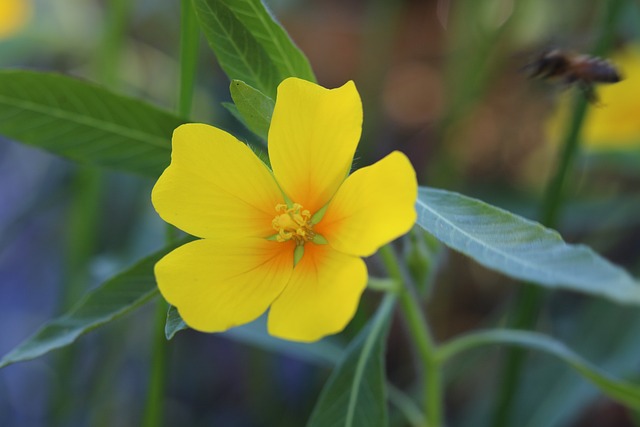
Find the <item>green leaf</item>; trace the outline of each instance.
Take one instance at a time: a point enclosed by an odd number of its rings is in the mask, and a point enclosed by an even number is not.
[[[239,111],[236,105],[230,102],[222,102],[221,104],[234,118],[240,122],[249,130],[249,126],[242,115]]]
[[[233,100],[239,112],[242,116],[248,128],[254,133],[266,141],[268,136],[268,132],[275,103],[272,99],[268,97],[256,89],[239,80],[232,80],[230,87],[230,92]]]
[[[557,232],[546,228],[541,225],[485,203],[456,193],[420,187],[417,204],[418,224],[448,246],[472,258],[481,264],[515,278],[546,286],[568,289],[604,297],[619,303],[640,304],[640,286],[630,275],[583,245],[573,245],[565,243]]]
[[[316,81],[313,72],[304,54],[296,47],[282,27],[274,19],[260,0],[194,0],[195,9],[203,31],[222,68],[230,79],[242,80],[274,100],[277,86],[284,79],[292,76],[311,81]]]
[[[237,342],[253,346],[264,350],[282,354],[312,363],[333,366],[338,362],[343,351],[342,347],[329,338],[313,343],[298,343],[275,338],[266,333],[267,328],[266,316],[263,316],[248,324],[233,328],[219,335]],[[175,307],[170,307],[165,328],[166,339],[172,339],[177,332],[188,329]]]
[[[447,360],[459,353],[480,346],[494,344],[508,344],[529,349],[541,351],[554,356],[568,364],[602,391],[606,395],[619,402],[635,409],[640,409],[640,386],[635,384],[614,378],[603,372],[567,347],[563,343],[543,334],[533,332],[506,330],[493,330],[470,333],[441,346],[436,356],[442,361]]]
[[[142,101],[118,95],[91,83],[56,74],[25,71],[0,71],[0,134],[14,140],[37,147],[79,162],[140,174],[156,178],[170,162],[170,141],[173,130],[185,121]]]
[[[388,329],[395,302],[395,296],[389,293],[384,299],[375,316],[353,341],[347,349],[340,363],[333,372],[322,391],[307,425],[309,427],[319,427],[334,426],[353,427],[357,426],[368,427],[386,426],[388,422],[386,406],[386,383],[384,369],[384,351]]]
[[[167,340],[171,340],[175,335],[178,332],[182,330],[188,329],[188,327],[179,314],[177,310],[174,306],[170,306],[167,313],[167,318],[165,326],[165,335]]]
[[[607,301],[594,299],[583,303],[576,307],[563,309],[563,327],[558,329],[558,339],[609,374],[621,378],[627,378],[637,372],[637,356],[640,352],[640,342],[637,338],[637,332],[640,328],[640,311],[635,307],[622,307]],[[543,425],[553,427],[572,425],[571,421],[575,419],[600,396],[598,390],[593,387],[586,387],[583,379],[573,371],[566,369],[565,365],[551,359],[548,363],[538,357],[528,359],[521,378],[525,387],[519,387],[509,425],[532,427]]]
[[[77,305],[66,314],[47,323],[34,334],[19,345],[0,360],[0,368],[16,362],[24,361],[36,358],[56,349],[69,345],[82,335],[135,309],[157,294],[157,289],[153,271],[153,267],[157,261],[175,247],[167,247],[145,258],[129,269],[117,275],[86,295]]]

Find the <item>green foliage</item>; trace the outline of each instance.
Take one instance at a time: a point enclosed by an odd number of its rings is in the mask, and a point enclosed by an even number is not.
[[[230,79],[243,81],[275,100],[276,90],[279,83],[287,77],[299,77],[306,80],[315,81],[313,72],[305,56],[294,44],[285,31],[274,19],[260,0],[194,0],[197,15],[202,29],[222,68]]]
[[[506,344],[544,352],[560,359],[575,369],[578,373],[591,382],[605,394],[623,404],[636,409],[640,409],[640,385],[613,378],[596,367],[574,352],[561,342],[543,334],[532,332],[508,330],[493,330],[489,331],[476,332],[464,335],[441,347],[437,354],[440,360],[444,361],[461,352],[480,346],[492,344]]]
[[[0,368],[18,362],[33,359],[41,356],[51,351],[73,343],[78,337],[127,313],[139,307],[158,293],[153,272],[153,267],[158,260],[176,246],[172,246],[163,249],[147,257],[132,267],[117,275],[86,295],[74,308],[64,315],[48,322],[33,335],[27,339],[0,360]]]
[[[395,305],[395,296],[389,294],[384,299],[375,316],[367,327],[363,329],[348,347],[341,362],[336,368],[327,382],[318,400],[308,423],[308,427],[317,427],[336,426],[353,427],[357,426],[368,427],[385,426],[389,423],[386,408],[386,383],[384,371],[384,350],[386,346],[386,339],[393,309]]]
[[[256,89],[239,80],[232,80],[230,87],[230,92],[233,100],[244,122],[251,131],[266,141],[268,136],[268,132],[275,103],[272,99],[268,97]]]
[[[173,130],[185,121],[142,101],[118,95],[91,83],[56,74],[6,70],[0,72],[0,134],[23,143],[35,146],[79,162],[144,175],[155,179],[170,162],[170,141]]]
[[[422,187],[419,191],[417,206],[418,216],[417,223],[449,247],[463,253],[483,265],[512,277],[548,287],[568,289],[604,297],[616,302],[628,304],[640,304],[640,286],[628,273],[603,258],[584,245],[571,245],[564,242],[558,233],[541,225],[480,201],[456,193]]]
[[[640,351],[640,342],[637,338],[637,332],[640,328],[640,313],[636,307],[623,307],[598,299],[592,299],[578,309],[572,310],[570,319],[566,319],[564,326],[556,338],[597,365],[601,369],[618,378],[628,378],[637,370],[637,356]],[[600,393],[595,387],[585,386],[585,380],[574,371],[566,369],[566,365],[550,358],[535,357],[528,359],[523,371],[522,383],[528,386],[519,388],[509,424],[530,427],[545,425],[557,427],[569,425],[571,420],[598,398]],[[531,406],[532,400],[538,403]],[[470,425],[477,425],[474,421]]]
[[[170,306],[167,312],[167,317],[165,327],[165,335],[167,340],[171,340],[175,335],[179,331],[187,329],[188,327],[180,316],[177,310],[174,306]]]
[[[490,330],[466,334],[439,346],[434,341],[420,302],[410,289],[415,281],[420,295],[428,295],[439,259],[440,241],[485,266],[515,278],[551,288],[563,288],[605,298],[616,303],[640,304],[640,287],[638,281],[585,246],[566,244],[557,232],[493,206],[459,194],[422,187],[417,202],[418,224],[424,229],[405,238],[404,259],[392,259],[397,275],[386,265],[392,278],[370,279],[368,287],[386,293],[377,313],[346,349],[333,337],[309,344],[280,340],[266,334],[266,316],[220,335],[226,338],[334,369],[319,398],[308,422],[309,427],[342,426],[388,426],[387,394],[414,424],[442,425],[441,366],[461,352],[487,345],[506,344],[554,356],[611,398],[634,409],[640,409],[640,386],[611,376],[628,374],[615,357],[626,356],[626,366],[632,366],[637,351],[633,333],[640,319],[634,311],[623,329],[611,319],[620,314],[614,309],[593,312],[589,318],[578,318],[575,335],[595,346],[615,348],[613,357],[592,357],[599,352],[565,339],[591,360],[599,360],[600,369],[561,341],[539,333],[516,330]],[[155,179],[170,162],[172,131],[185,120],[139,100],[118,95],[91,83],[59,75],[16,70],[0,72],[0,135],[28,144],[81,163],[120,170]],[[223,105],[263,141],[267,139],[279,82],[291,75],[315,82],[311,65],[260,0],[183,0],[183,37],[179,110],[183,116],[190,112],[197,63],[198,23],[231,83],[230,90],[234,104]],[[0,368],[16,362],[32,359],[75,342],[80,336],[143,305],[157,293],[152,266],[174,246],[160,250],[91,291],[69,312],[51,321],[0,360]],[[425,408],[418,408],[408,395],[387,386],[384,371],[386,341],[398,291],[408,316],[410,337],[422,359]],[[554,394],[545,389],[543,398],[520,390],[521,399],[543,403],[520,417],[535,426],[537,419],[546,424],[564,410],[584,404],[595,389],[567,396],[557,377],[547,374],[557,387]],[[457,79],[460,94],[445,102],[449,105],[436,136],[453,134],[474,94],[482,93],[489,74],[466,67],[465,75]],[[586,106],[584,101],[574,115],[570,142],[546,205],[545,224],[553,224],[561,203],[566,177],[579,142],[578,136]],[[163,330],[167,340],[188,327],[174,307],[169,308]],[[492,41],[511,28],[499,25],[484,36],[478,59],[494,49]],[[451,153],[443,153],[436,176],[454,182]],[[163,373],[154,388],[155,403],[150,404],[153,420],[161,420]],[[155,351],[154,373],[164,372],[162,343]],[[118,51],[104,53],[103,62],[112,65]],[[566,381],[567,389],[576,391],[575,380],[585,383],[576,375]],[[114,68],[104,71],[106,81],[115,81]],[[158,329],[162,340],[163,310]],[[451,75],[462,68],[454,66]]]

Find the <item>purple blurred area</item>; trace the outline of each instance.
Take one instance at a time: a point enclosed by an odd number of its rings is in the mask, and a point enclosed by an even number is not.
[[[62,272],[63,255],[58,246],[64,239],[64,204],[51,199],[51,195],[63,196],[61,167],[63,162],[44,153],[1,139],[0,144],[0,277],[2,284],[0,288],[0,319],[4,327],[0,339],[0,354],[5,354],[55,313]],[[6,368],[0,372],[0,425],[44,425],[45,413],[48,391],[54,374],[46,362],[42,360]],[[32,406],[23,402],[33,402]]]

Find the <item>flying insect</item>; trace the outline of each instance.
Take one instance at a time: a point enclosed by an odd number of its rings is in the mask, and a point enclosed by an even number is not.
[[[559,81],[567,85],[575,85],[583,91],[588,101],[594,103],[598,101],[594,88],[594,84],[603,83],[616,83],[622,80],[621,74],[612,63],[604,59],[587,55],[555,49],[544,53],[535,61],[525,66],[524,70],[529,70],[531,78],[538,78],[550,81]]]

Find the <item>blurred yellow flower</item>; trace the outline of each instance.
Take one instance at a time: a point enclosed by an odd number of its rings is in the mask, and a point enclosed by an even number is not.
[[[157,263],[155,273],[160,291],[167,301],[176,307],[186,323],[197,331],[218,332],[252,321],[269,309],[268,330],[272,335],[291,340],[310,342],[341,331],[353,316],[367,281],[367,268],[361,257],[372,255],[378,248],[408,231],[416,220],[415,205],[417,190],[416,173],[404,153],[394,152],[373,165],[360,169],[348,176],[361,132],[362,105],[353,81],[333,91],[294,77],[280,83],[268,137],[271,170],[243,143],[224,131],[204,124],[186,124],[174,130],[172,162],[157,181],[152,193],[153,206],[164,220],[201,239],[179,247]]]
[[[635,149],[640,148],[640,45],[630,45],[612,55],[610,59],[621,72],[623,79],[620,83],[597,85],[596,89],[599,102],[588,110],[582,131],[583,147],[594,150],[612,150]],[[571,102],[569,94],[564,93],[556,111],[548,123],[548,133],[553,140],[557,140],[564,128],[568,117]]]
[[[32,13],[32,4],[31,0],[0,0],[0,39],[6,38],[14,34],[24,27],[31,17]]]

